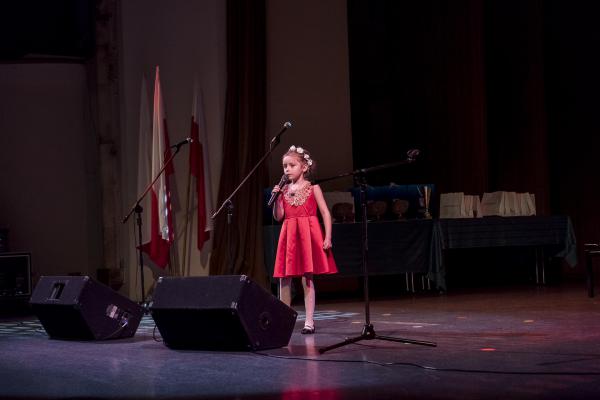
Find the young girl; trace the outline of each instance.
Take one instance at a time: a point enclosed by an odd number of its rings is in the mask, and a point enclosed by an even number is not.
[[[293,277],[302,277],[306,315],[305,324],[300,333],[305,334],[315,334],[314,314],[315,304],[315,291],[313,279],[313,274],[329,274],[336,273],[337,269],[332,253],[331,233],[332,229],[330,214],[319,186],[312,184],[305,178],[309,177],[314,163],[307,151],[301,147],[291,146],[283,157],[283,170],[288,179],[288,183],[281,188],[276,185],[272,193],[283,192],[274,204],[273,213],[275,219],[279,221],[284,218],[278,245],[274,270],[274,278],[280,278],[280,299],[289,306],[291,302],[291,285]],[[325,233],[324,237],[317,215],[317,206],[321,214],[324,223]]]

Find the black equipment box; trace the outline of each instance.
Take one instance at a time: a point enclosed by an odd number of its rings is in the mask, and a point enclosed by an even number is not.
[[[31,257],[30,253],[0,253],[0,298],[11,298],[15,299],[31,297]]]

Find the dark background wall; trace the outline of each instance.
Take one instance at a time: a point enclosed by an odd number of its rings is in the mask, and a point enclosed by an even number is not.
[[[0,17],[0,60],[18,60],[27,57],[61,57],[88,58],[93,56],[95,49],[95,20],[97,15],[94,1],[88,0],[59,0],[51,2],[40,0],[3,1]]]

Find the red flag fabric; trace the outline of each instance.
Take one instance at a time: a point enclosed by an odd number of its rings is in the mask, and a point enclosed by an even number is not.
[[[190,137],[193,139],[190,150],[190,173],[195,180],[195,191],[197,202],[197,246],[199,250],[202,250],[204,243],[210,238],[211,222],[208,218],[208,214],[212,208],[208,163],[208,157],[206,145],[207,140],[201,96],[196,84],[194,91],[193,105],[191,123],[191,132]]]
[[[149,193],[151,200],[151,213],[150,242],[143,244],[143,249],[158,267],[165,268],[169,262],[169,252],[174,239],[171,210],[171,195],[169,187],[169,177],[174,174],[173,164],[169,163],[160,177],[153,185]],[[154,94],[154,106],[152,128],[152,145],[151,178],[155,178],[171,156],[171,152],[160,81],[159,67],[157,65],[156,70]]]

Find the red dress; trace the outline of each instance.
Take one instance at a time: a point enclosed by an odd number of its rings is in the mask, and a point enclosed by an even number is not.
[[[317,203],[314,197],[312,186],[308,187],[306,197],[304,201],[300,198],[296,198],[296,205],[293,204],[294,198],[287,195],[287,185],[283,190],[284,219],[279,239],[273,276],[277,278],[302,276],[307,273],[318,274],[332,274],[338,272],[331,249],[323,250],[323,232],[317,216]]]

